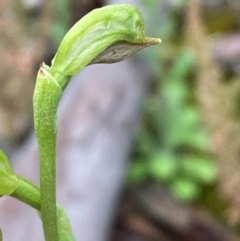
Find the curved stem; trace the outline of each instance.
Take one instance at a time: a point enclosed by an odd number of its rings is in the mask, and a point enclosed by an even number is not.
[[[39,150],[40,168],[40,186],[41,208],[41,212],[42,218],[45,237],[46,241],[58,241],[57,215],[56,208],[56,135],[56,117],[58,104],[62,95],[62,91],[60,87],[53,77],[48,72],[46,65],[42,65],[38,73],[36,85],[33,98],[34,110],[34,123]]]
[[[42,216],[41,213],[40,191],[37,187],[27,180],[21,177],[17,176],[17,186],[15,190],[10,196],[11,196],[29,205],[39,211],[40,216]],[[57,205],[57,223],[59,231],[59,240],[62,241],[74,241],[75,239],[73,235],[69,221],[67,216],[63,208],[59,205]]]

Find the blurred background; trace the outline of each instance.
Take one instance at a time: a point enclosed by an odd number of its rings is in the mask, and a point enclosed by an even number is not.
[[[33,133],[32,110],[32,98],[37,70],[42,60],[50,65],[53,56],[63,36],[74,23],[92,9],[109,4],[122,3],[136,4],[144,14],[147,35],[162,38],[161,45],[148,48],[120,64],[90,66],[71,81],[64,95],[59,111],[58,172],[58,199],[68,212],[77,240],[92,241],[231,241],[240,240],[240,58],[240,0],[114,0],[110,1],[98,0],[0,0],[0,146],[8,155],[16,172],[38,183],[38,168],[36,142]],[[5,241],[24,240],[43,240],[41,225],[35,212],[14,200],[5,197],[0,199],[0,227]]]

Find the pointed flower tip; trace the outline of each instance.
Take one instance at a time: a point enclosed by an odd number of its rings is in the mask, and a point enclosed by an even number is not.
[[[162,42],[160,38],[158,38],[146,37],[146,42],[152,45],[160,44]]]

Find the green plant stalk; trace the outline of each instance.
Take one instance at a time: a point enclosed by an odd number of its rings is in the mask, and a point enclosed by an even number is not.
[[[37,187],[27,180],[19,176],[17,176],[17,186],[13,193],[9,196],[11,196],[29,205],[35,209],[39,211],[39,215],[42,216],[41,213],[40,191]],[[59,240],[62,241],[74,241],[75,239],[73,235],[69,221],[67,216],[63,208],[59,205],[57,205],[57,223],[59,231]]]
[[[46,241],[58,241],[57,213],[56,212],[56,160],[55,162],[56,154],[56,117],[58,104],[62,95],[61,89],[56,81],[49,74],[45,65],[42,65],[38,73],[36,85],[34,93],[34,122],[36,135],[38,142],[40,165],[40,184],[41,206],[41,212],[45,237]]]
[[[160,43],[160,39],[150,38],[146,37],[144,33],[144,23],[142,15],[136,7],[126,4],[120,5],[112,5],[97,9],[88,14],[73,26],[65,36],[52,62],[51,68],[44,64],[39,69],[33,100],[34,114],[34,123],[39,150],[40,168],[40,184],[41,212],[45,237],[47,241],[58,241],[58,234],[56,208],[56,168],[55,164],[56,142],[56,118],[57,108],[63,91],[67,85],[71,76],[76,74],[89,64],[98,63],[110,63],[119,62],[139,50],[151,45]]]

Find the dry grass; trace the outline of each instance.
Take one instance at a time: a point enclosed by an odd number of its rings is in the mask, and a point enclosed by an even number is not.
[[[13,0],[0,0],[0,12],[1,16],[0,21],[0,74],[0,141],[9,142],[16,141],[23,136],[31,124],[32,120],[32,95],[34,84],[34,68],[43,56],[44,48],[48,31],[48,27],[51,21],[51,15],[52,1],[46,1],[46,5],[43,9],[42,16],[34,17],[29,15],[20,4]]]
[[[213,61],[209,49],[209,38],[206,33],[204,25],[201,16],[200,0],[192,0],[189,5],[187,19],[186,34],[187,40],[192,49],[196,53],[197,59],[197,94],[202,110],[203,118],[209,131],[212,145],[212,151],[216,158],[219,172],[219,177],[220,181],[219,185],[220,194],[227,200],[229,207],[227,211],[229,222],[233,224],[239,223],[240,219],[240,121],[239,114],[233,112],[239,111],[237,99],[238,93],[240,93],[240,88],[239,79],[226,82],[223,77],[222,70]]]

